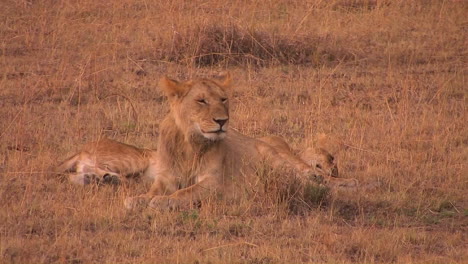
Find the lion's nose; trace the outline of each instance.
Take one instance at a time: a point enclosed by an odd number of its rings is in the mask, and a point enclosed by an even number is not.
[[[213,120],[221,126],[219,127],[223,127],[223,126],[228,120],[228,118],[222,119],[218,119],[214,118]]]

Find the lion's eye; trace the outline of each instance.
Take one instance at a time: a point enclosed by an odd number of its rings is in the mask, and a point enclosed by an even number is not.
[[[316,168],[322,169],[322,166],[320,164],[316,164]]]
[[[226,98],[221,98],[221,102],[224,103],[226,103],[228,99]]]
[[[200,104],[206,105],[207,103],[208,102],[204,99],[199,99],[196,101]]]

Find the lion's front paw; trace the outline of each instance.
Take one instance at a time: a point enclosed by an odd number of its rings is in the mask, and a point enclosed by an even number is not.
[[[337,178],[329,177],[326,183],[329,187],[333,187],[343,189],[354,189],[358,187],[359,187],[359,181],[356,179],[352,178],[348,179],[342,178]]]
[[[309,177],[309,179],[319,184],[322,184],[324,181],[324,177],[322,175],[318,174],[311,174]]]
[[[151,208],[161,210],[176,210],[185,209],[189,208],[190,203],[187,201],[180,199],[172,197],[166,196],[156,196],[150,201],[149,206]]]
[[[146,207],[150,198],[142,196],[138,196],[134,197],[127,197],[124,201],[124,205],[126,209],[130,210],[138,208]]]
[[[313,170],[308,170],[303,173],[303,177],[301,177],[307,181],[311,181],[314,182],[318,184],[320,184],[324,182],[324,177],[320,174],[322,173],[317,173],[317,171]]]
[[[354,188],[359,186],[359,181],[357,179],[351,178],[349,179],[341,179],[341,182],[339,184],[340,187],[347,187]]]

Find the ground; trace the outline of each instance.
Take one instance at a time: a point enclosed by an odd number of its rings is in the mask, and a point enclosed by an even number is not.
[[[467,99],[468,39],[468,4],[463,1],[294,1],[272,0],[267,3],[252,1],[179,1],[157,3],[125,0],[121,1],[29,1],[1,3],[0,28],[0,224],[0,263],[392,263],[466,263],[468,238],[468,176],[466,170],[468,155]],[[212,75],[228,69],[236,78],[231,96],[231,126],[250,136],[281,135],[297,150],[313,145],[317,133],[326,133],[342,140],[344,148],[336,154],[342,176],[382,184],[376,190],[325,194],[311,204],[290,195],[264,195],[229,205],[215,202],[203,204],[201,208],[182,212],[128,211],[123,208],[123,198],[145,192],[149,183],[139,182],[124,186],[74,186],[51,169],[84,143],[104,136],[141,147],[155,148],[159,123],[168,111],[168,104],[156,84],[163,74],[180,79]],[[281,187],[271,183],[267,189],[274,193]]]

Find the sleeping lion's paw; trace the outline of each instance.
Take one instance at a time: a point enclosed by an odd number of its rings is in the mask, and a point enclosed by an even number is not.
[[[306,171],[302,174],[302,179],[309,182],[311,181],[315,183],[319,184],[323,183],[324,179],[324,178],[321,173],[320,173],[315,170],[311,169]]]
[[[172,197],[168,196],[156,196],[150,201],[149,206],[151,208],[161,210],[177,210],[186,209],[190,208],[190,202],[185,200]]]
[[[347,188],[351,189],[355,189],[359,187],[359,182],[357,179],[351,178],[345,179],[347,178],[337,178],[329,177],[326,182],[325,184],[333,188],[347,189]]]
[[[124,204],[125,208],[129,210],[146,207],[150,198],[143,196],[137,196],[135,197],[128,197],[124,200]]]

